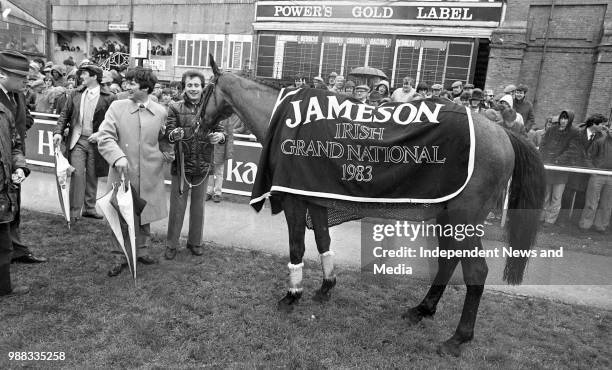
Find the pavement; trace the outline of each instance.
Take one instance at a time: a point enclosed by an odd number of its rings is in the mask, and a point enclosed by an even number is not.
[[[508,286],[502,284],[503,258],[487,258],[489,269],[487,288],[511,294],[546,298],[573,304],[580,304],[612,310],[612,257],[564,250],[563,258],[531,258],[526,271],[524,284],[520,286]],[[272,216],[269,208],[265,208],[258,214],[248,205],[248,198],[232,195],[230,201],[225,200],[219,203],[206,202],[204,239],[225,246],[262,251],[288,257],[288,232],[283,214]],[[380,243],[371,241],[368,234],[362,239],[362,231],[370,233],[372,220],[364,222],[352,221],[330,228],[331,248],[336,253],[336,263],[350,269],[362,268],[362,258],[371,259],[372,248],[381,245],[388,250],[408,246],[414,249],[432,249],[436,244],[435,238],[420,238],[414,242],[400,239],[387,240]],[[47,172],[33,171],[22,186],[22,205],[24,209],[61,215],[54,175]],[[414,275],[427,278],[436,267],[432,259],[412,259],[409,265],[414,265]],[[306,263],[319,264],[313,232],[306,231]],[[152,232],[162,236],[166,235],[168,218],[151,225]],[[486,240],[486,233],[482,242],[486,250],[501,250],[508,245],[496,241]],[[462,284],[461,269],[457,268],[452,283]],[[98,188],[99,196],[103,195],[107,184],[101,179]],[[183,239],[187,236],[188,211],[182,232]],[[386,262],[396,265],[409,259],[390,259]],[[169,200],[170,186],[166,186]],[[384,259],[376,259],[380,266]],[[100,221],[101,227],[105,227],[104,222]],[[305,279],[313,278],[305,275]]]

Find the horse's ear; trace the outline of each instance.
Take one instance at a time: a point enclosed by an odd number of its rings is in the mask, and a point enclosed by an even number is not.
[[[219,70],[218,66],[216,64],[212,55],[213,54],[209,54],[209,63],[212,69],[213,74],[216,76],[220,75],[221,73]]]

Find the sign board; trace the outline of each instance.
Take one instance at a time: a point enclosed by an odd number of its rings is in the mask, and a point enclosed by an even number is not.
[[[125,32],[129,31],[129,25],[126,23],[109,23],[108,26],[108,31],[115,32],[119,31],[121,32]]]
[[[502,19],[504,3],[500,1],[449,1],[405,2],[374,2],[366,1],[355,4],[348,2],[294,1],[264,1],[257,1],[256,16],[256,22],[280,21],[287,22],[324,22],[335,23],[339,22],[356,23],[379,23],[403,25],[470,26],[479,27],[498,27]]]
[[[224,171],[223,192],[228,193],[250,196],[252,187],[257,173],[257,168],[262,148],[259,143],[249,141],[235,140],[234,147],[233,158],[226,161]],[[28,131],[26,141],[26,155],[28,164],[46,167],[54,167],[53,140],[53,130],[55,129],[58,116],[50,114],[40,114],[32,112],[35,119],[34,124]],[[166,184],[170,184],[171,180],[170,169],[169,163],[165,168],[165,172]]]
[[[130,47],[130,57],[146,59],[148,57],[149,47],[149,43],[148,39],[137,39],[135,38],[131,40]]]
[[[155,71],[165,71],[166,69],[166,62],[165,60],[155,59],[146,59],[142,62],[144,66],[150,68]]]

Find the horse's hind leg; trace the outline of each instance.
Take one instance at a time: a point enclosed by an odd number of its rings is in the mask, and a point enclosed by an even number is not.
[[[317,248],[320,256],[323,275],[323,281],[321,287],[314,293],[313,300],[320,302],[328,301],[331,297],[331,290],[336,284],[336,277],[334,271],[333,253],[330,249],[330,245],[331,239],[329,233],[327,208],[317,205],[311,203],[307,206],[312,220]]]
[[[278,309],[283,311],[290,312],[298,302],[301,297],[303,289],[302,282],[303,257],[305,249],[304,241],[306,221],[306,203],[298,197],[293,195],[288,194],[284,196],[282,203],[287,223],[289,235],[290,257],[290,263],[288,264],[289,272],[289,287],[286,296],[278,302]]]
[[[448,283],[451,278],[460,259],[456,258],[451,259],[438,257],[438,270],[429,290],[421,303],[415,307],[409,309],[401,316],[411,324],[415,324],[419,322],[425,317],[430,317],[434,315],[436,311],[437,305],[443,294]],[[452,245],[451,237],[438,236],[438,246],[439,250],[447,250]],[[436,220],[437,224],[444,226],[449,222],[448,214],[441,214]]]
[[[467,290],[461,317],[455,333],[451,338],[441,344],[438,348],[438,354],[450,354],[457,357],[462,353],[460,345],[473,339],[474,329],[476,319],[482,294],[483,294],[485,281],[488,274],[488,268],[484,257],[466,257],[461,259],[464,280]],[[482,249],[482,244],[479,237],[467,238],[470,242],[468,248],[477,248]]]

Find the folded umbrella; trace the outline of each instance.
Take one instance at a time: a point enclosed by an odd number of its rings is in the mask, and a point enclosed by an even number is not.
[[[136,251],[136,243],[134,209],[134,204],[131,184],[122,174],[122,179],[113,198],[111,198],[111,204],[118,214],[121,223],[127,231],[130,244],[130,248],[124,248],[124,252],[128,261],[128,265],[134,279],[136,279],[136,262],[137,258]]]
[[[62,213],[67,222],[68,228],[70,228],[70,205],[69,194],[71,174],[74,172],[75,168],[71,166],[69,162],[61,152],[59,147],[55,146],[55,167],[56,183],[60,205],[62,209]]]

